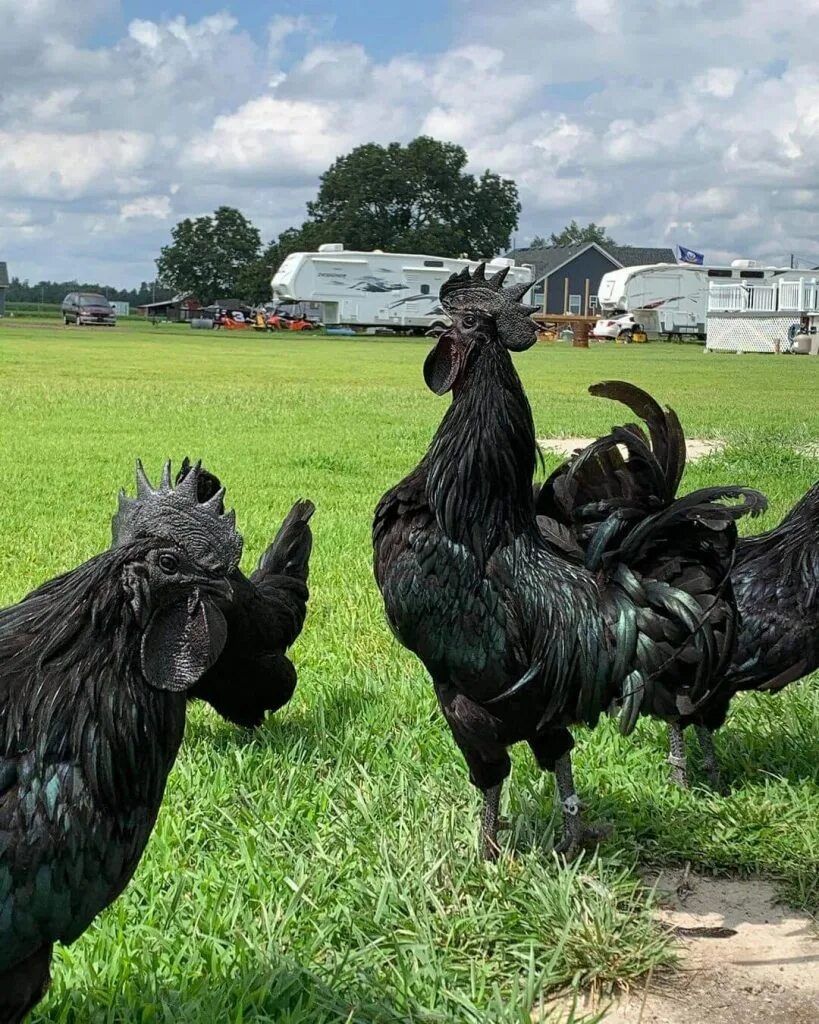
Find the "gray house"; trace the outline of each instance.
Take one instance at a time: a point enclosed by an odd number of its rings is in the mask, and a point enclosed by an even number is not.
[[[561,314],[592,315],[597,311],[597,293],[604,273],[625,267],[677,262],[674,252],[669,248],[659,248],[612,246],[605,248],[592,242],[570,246],[560,246],[532,249],[517,249],[506,254],[520,264],[529,264],[534,267],[535,279],[529,302],[540,307],[543,313]]]
[[[7,266],[6,262],[0,262],[0,317],[3,317],[5,313],[5,305],[6,293],[9,286],[9,280]]]

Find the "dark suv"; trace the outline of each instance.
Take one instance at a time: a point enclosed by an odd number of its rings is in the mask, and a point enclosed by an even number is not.
[[[109,326],[116,326],[116,315],[108,300],[100,294],[79,292],[67,295],[62,304],[62,311],[65,324],[73,323],[78,325],[87,324],[93,324]]]

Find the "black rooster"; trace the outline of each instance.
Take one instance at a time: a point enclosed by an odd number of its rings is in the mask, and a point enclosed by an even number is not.
[[[720,788],[719,768],[711,734],[725,721],[731,697],[742,691],[779,692],[787,685],[819,669],[819,486],[817,482],[776,527],[760,535],[740,539],[731,578],[741,616],[736,648],[725,683],[696,714],[671,727],[672,758],[677,762],[678,781],[685,785],[685,750],[682,731],[686,724],[694,724],[704,757],[704,764],[713,787]]]
[[[228,628],[226,644],[219,658],[188,692],[189,699],[200,699],[211,705],[223,718],[246,728],[261,725],[266,713],[278,710],[291,699],[297,682],[296,669],[285,653],[302,631],[308,598],[307,579],[313,537],[308,523],[316,507],[310,501],[298,501],[291,509],[249,580],[237,566],[230,578],[234,598],[225,613]],[[141,475],[137,502],[127,500],[113,522],[114,544],[124,543],[144,530],[151,531],[154,518],[163,516],[164,490],[154,491]],[[218,478],[196,464],[197,500],[223,511],[224,490]],[[178,487],[193,470],[186,457],[175,480]],[[163,482],[170,482],[171,468],[168,462],[163,471]]]
[[[647,509],[657,506],[657,461],[667,468],[667,487],[662,503],[674,495],[682,477],[686,460],[685,438],[676,412],[662,409],[649,395],[624,382],[608,382],[589,388],[592,394],[620,401],[645,421],[649,436],[634,422],[613,430],[611,437],[627,450],[627,461],[618,447],[599,441],[575,453],[571,459],[557,468],[543,484],[534,487],[536,511],[569,528],[580,548],[591,549],[610,525],[609,512],[635,503]],[[680,785],[687,785],[685,752],[682,730],[723,706],[726,710],[731,696],[731,663],[723,659],[737,656],[733,637],[717,642],[723,654],[718,682],[695,708],[690,702],[679,702],[663,687],[648,687],[640,711],[657,716],[668,722],[672,776]],[[707,597],[718,577],[711,572],[704,575],[697,556],[688,565],[689,580],[682,589],[697,597],[701,606],[706,607],[699,593]],[[715,570],[722,564],[733,565],[743,542],[736,538],[731,510],[724,524],[730,527],[720,557],[729,561],[712,563]],[[741,621],[720,620],[719,609],[714,607],[702,629],[735,628]],[[672,505],[678,510],[693,500],[699,503],[701,491]],[[753,516],[762,511],[766,502],[762,499],[747,509]],[[697,618],[701,611],[690,604],[690,613]],[[712,519],[712,528],[719,530],[719,519]],[[695,522],[699,515],[699,509],[692,509]],[[729,599],[729,590],[723,589],[723,596]],[[740,607],[739,594],[733,598]],[[736,583],[733,571],[729,582]],[[700,630],[703,640],[708,634]]]
[[[503,289],[504,270],[487,281],[482,268],[452,277],[441,289],[441,300],[452,321],[424,362],[425,383],[438,395],[451,390],[454,397],[429,449],[417,468],[380,500],[374,520],[374,568],[390,624],[399,640],[421,658],[431,675],[440,706],[469,767],[471,782],[483,792],[482,837],[484,857],[495,857],[500,789],[511,768],[507,747],[526,740],[542,768],[555,770],[566,825],[561,849],[570,854],[588,834],[581,823],[569,756],[573,741],[567,727],[577,722],[593,725],[615,700],[623,704],[623,731],[631,730],[644,703],[695,708],[715,688],[732,650],[735,609],[727,581],[736,533],[733,520],[761,503],[761,496],[736,488],[712,489],[675,501],[679,456],[674,452],[653,452],[637,434],[617,432],[595,443],[601,455],[625,439],[651,485],[649,495],[622,485],[622,497],[590,517],[590,541],[584,549],[569,528],[536,513],[532,483],[538,453],[531,411],[508,350],[523,351],[536,341],[530,308],[519,305],[525,286]],[[745,499],[740,507],[719,504],[723,497]]]
[[[53,942],[72,943],[127,885],[147,844],[184,731],[187,692],[222,653],[227,631],[222,608],[232,599],[230,579],[240,559],[242,543],[231,514],[221,515],[215,502],[205,506],[196,501],[196,472],[176,490],[166,489],[165,513],[150,532],[105,552],[76,569],[41,586],[15,606],[0,611],[0,1023],[17,1024],[43,996],[49,983]]]

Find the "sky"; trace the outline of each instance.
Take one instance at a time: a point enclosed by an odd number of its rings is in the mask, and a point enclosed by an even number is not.
[[[466,0],[253,2],[241,0],[0,0],[0,255],[13,275],[32,280],[77,278],[126,288],[154,278],[154,260],[177,220],[211,212],[219,205],[237,206],[259,227],[266,242],[302,220],[321,173],[340,155],[365,142],[407,141],[421,133],[465,146],[473,173],[490,169],[517,181],[523,206],[516,244],[559,230],[570,220],[602,222],[619,244],[693,247],[712,264],[744,256],[782,265],[793,252],[819,263],[819,71],[814,42],[819,0],[802,0],[781,14],[770,0],[736,0],[728,6],[704,0]]]

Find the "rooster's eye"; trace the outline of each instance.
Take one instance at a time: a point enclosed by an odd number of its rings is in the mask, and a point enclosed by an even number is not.
[[[178,561],[176,557],[170,554],[162,554],[159,558],[158,563],[161,570],[168,575],[174,574],[178,569]]]
[[[469,328],[476,326],[477,322],[477,317],[473,314],[468,314],[463,317],[462,322],[464,327]]]

